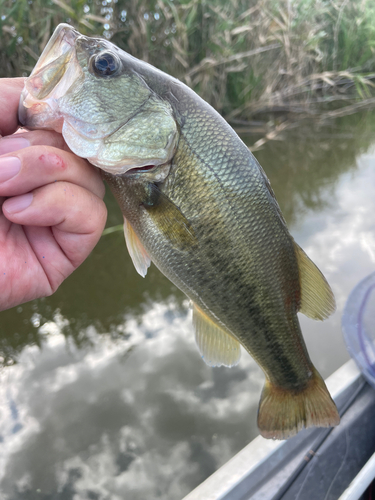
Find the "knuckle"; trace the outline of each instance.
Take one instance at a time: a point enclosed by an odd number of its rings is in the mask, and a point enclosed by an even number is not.
[[[38,156],[38,160],[47,167],[52,169],[55,170],[65,170],[67,167],[67,165],[62,156],[63,155],[56,154],[58,153],[47,151],[49,152],[44,152]]]
[[[98,194],[99,198],[103,199],[105,195],[106,189],[103,181],[100,176],[99,174],[98,177]]]
[[[90,215],[86,221],[88,227],[88,231],[93,233],[97,233],[101,234],[106,222],[107,216],[107,209],[104,203],[100,198],[96,197],[91,197],[91,204]]]
[[[57,172],[61,172],[67,169],[68,165],[63,151],[50,145],[34,145],[20,151],[19,155],[23,157],[23,162],[27,162],[31,169],[43,167],[43,171]]]

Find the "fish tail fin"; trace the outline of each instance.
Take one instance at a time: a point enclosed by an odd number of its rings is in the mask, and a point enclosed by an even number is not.
[[[263,389],[260,402],[258,414],[258,425],[261,435],[266,438],[281,439],[286,439],[296,434],[303,428],[307,428],[312,426],[323,427],[329,427],[339,425],[340,419],[336,406],[329,393],[323,380],[315,368],[313,368],[313,375],[307,386],[303,389],[297,392],[293,392],[279,387],[267,380]]]

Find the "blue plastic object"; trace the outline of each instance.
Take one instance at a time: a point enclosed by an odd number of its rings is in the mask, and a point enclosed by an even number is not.
[[[352,291],[345,306],[342,318],[342,328],[346,345],[351,356],[356,362],[368,382],[375,388],[375,272],[374,272],[361,281]]]

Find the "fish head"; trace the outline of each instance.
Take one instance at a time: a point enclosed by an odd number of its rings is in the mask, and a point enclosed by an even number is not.
[[[20,99],[19,112],[20,123],[29,129],[49,129],[62,133],[69,148],[79,156],[86,158],[93,164],[112,174],[122,174],[133,168],[167,164],[174,153],[178,138],[177,126],[171,105],[153,90],[141,75],[141,68],[149,65],[133,57],[106,40],[84,36],[67,24],[59,24],[26,82]]]

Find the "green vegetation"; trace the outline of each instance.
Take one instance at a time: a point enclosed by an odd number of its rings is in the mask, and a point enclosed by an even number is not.
[[[323,110],[332,110],[366,100],[365,108],[375,104],[372,97],[375,77],[375,2],[371,0],[226,0],[74,0],[67,2],[60,0],[0,0],[2,38],[0,42],[1,76],[28,75],[56,24],[67,21],[84,34],[104,36],[135,56],[145,60],[184,81],[222,113],[234,124],[239,126],[263,112],[287,112],[294,115],[319,113]]]

